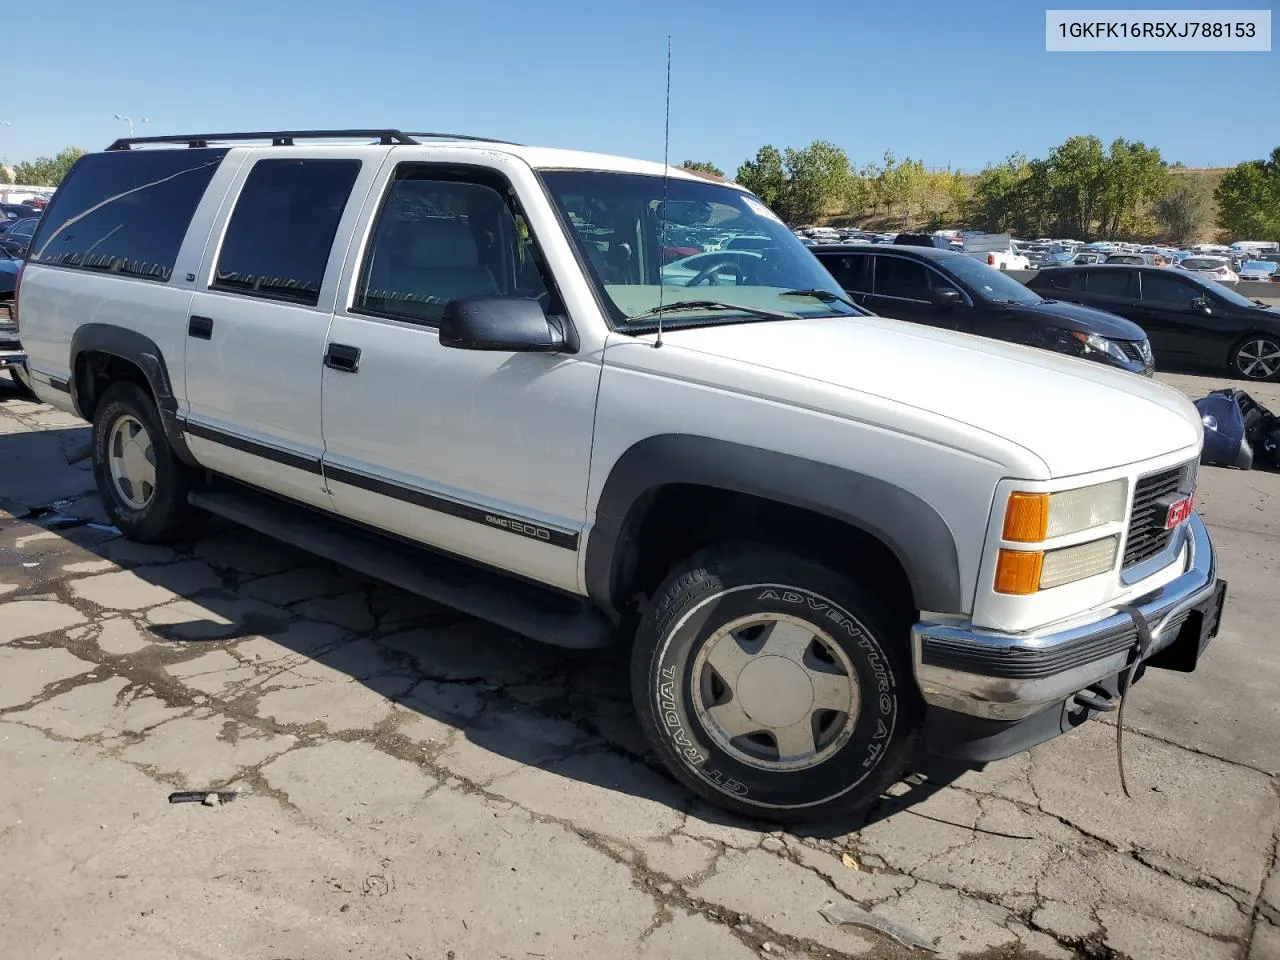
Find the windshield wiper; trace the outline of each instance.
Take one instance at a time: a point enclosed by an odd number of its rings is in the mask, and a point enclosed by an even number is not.
[[[772,320],[788,320],[800,318],[798,314],[767,310],[710,300],[687,300],[668,303],[629,317],[627,321],[635,321],[645,319],[678,310],[693,309],[721,311],[726,310],[744,313],[758,318]]]
[[[807,288],[786,291],[779,294],[778,297],[797,296],[807,296],[825,303],[841,303],[861,311],[858,305],[848,299],[821,288]]]

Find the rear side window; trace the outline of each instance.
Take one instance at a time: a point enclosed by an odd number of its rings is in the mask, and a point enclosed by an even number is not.
[[[1063,290],[1082,290],[1086,287],[1084,281],[1085,273],[1056,269],[1039,274],[1035,279],[1034,287],[1042,289],[1047,288]]]
[[[1123,297],[1131,296],[1130,278],[1131,274],[1128,270],[1102,268],[1087,275],[1087,289],[1089,293],[1106,296]]]
[[[87,155],[76,163],[45,212],[31,244],[28,261],[162,281],[169,281],[186,231],[212,177],[227,151],[223,149],[121,151]]]
[[[872,290],[872,257],[866,254],[823,254],[818,258],[844,290],[870,294]]]
[[[257,161],[247,178],[229,222],[211,285],[213,289],[316,306],[334,238],[361,166],[360,160],[302,159],[269,159]]]

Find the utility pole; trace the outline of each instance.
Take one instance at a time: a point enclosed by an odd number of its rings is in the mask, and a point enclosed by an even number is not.
[[[114,118],[127,123],[129,132],[129,137],[131,140],[134,136],[134,130],[135,118],[128,116],[124,116],[117,113]],[[149,122],[149,118],[145,117],[136,118],[138,123],[145,123]]]

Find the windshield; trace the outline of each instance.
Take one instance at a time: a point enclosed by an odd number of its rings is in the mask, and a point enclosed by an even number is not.
[[[1190,270],[1215,270],[1226,266],[1226,260],[1215,258],[1187,258],[1182,261],[1183,267]]]
[[[1042,301],[1042,297],[1005,273],[969,256],[954,256],[935,262],[938,266],[983,298],[996,302],[1037,303]]]
[[[844,300],[842,288],[791,231],[757,198],[740,190],[707,181],[613,172],[556,170],[541,175],[617,328],[651,326],[655,321],[650,312],[662,304],[665,324],[731,322],[759,319],[759,310],[797,316],[860,315],[861,311],[839,302],[829,302],[828,294]],[[719,307],[671,308],[682,301],[717,302]],[[823,296],[800,296],[797,291],[823,291]]]

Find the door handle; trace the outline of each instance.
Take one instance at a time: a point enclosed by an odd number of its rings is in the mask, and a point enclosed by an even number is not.
[[[188,333],[190,337],[206,340],[211,340],[213,329],[213,319],[204,316],[190,315],[189,320]]]
[[[324,365],[336,370],[353,373],[358,371],[359,361],[361,352],[358,347],[337,343],[329,343],[324,359]]]

